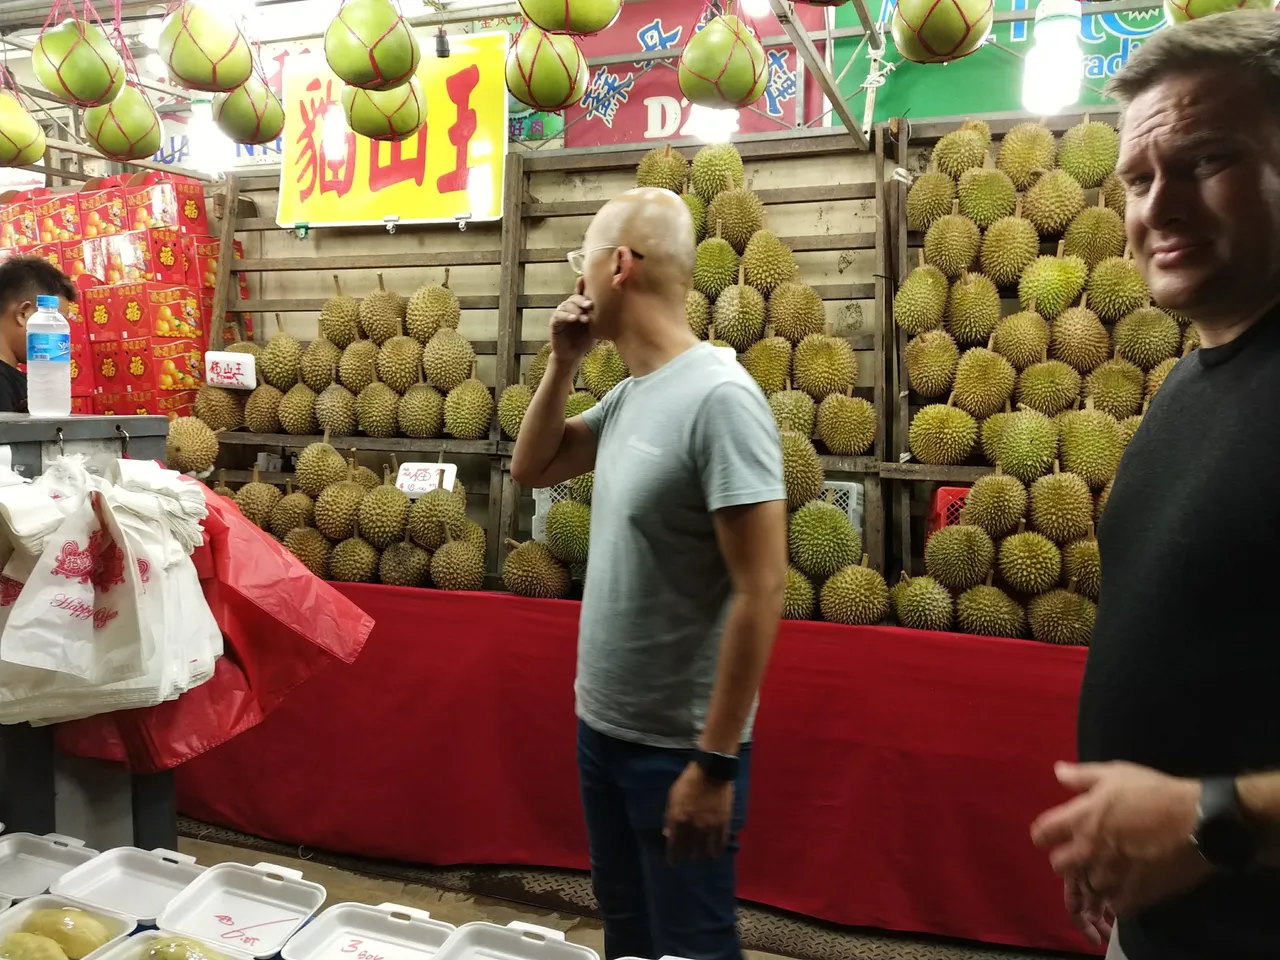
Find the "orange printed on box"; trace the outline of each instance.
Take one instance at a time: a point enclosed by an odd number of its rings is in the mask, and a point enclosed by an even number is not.
[[[184,234],[208,235],[209,228],[203,187],[199,181],[162,172],[142,172],[127,178],[124,185],[131,226],[135,229],[151,227],[174,227]]]
[[[196,337],[202,329],[200,303],[192,289],[184,284],[172,285],[153,282],[147,284],[149,333],[157,337]]]
[[[76,195],[80,213],[83,239],[90,239],[117,234],[127,230],[125,196],[120,176],[90,180]]]
[[[39,241],[45,243],[76,241],[82,237],[79,207],[75,193],[68,193],[32,201],[35,220],[35,226]]]
[[[150,253],[151,273],[150,279],[168,283],[186,283],[187,279],[180,236],[176,228],[164,227],[147,229]]]
[[[62,245],[62,270],[73,282],[88,274],[84,256],[84,244],[82,240],[66,241]]]
[[[156,378],[155,387],[163,391],[174,390],[189,390],[198,388],[203,381],[203,350],[199,342],[193,339],[174,339],[170,340],[154,340],[152,344],[152,355],[155,362]]]
[[[57,268],[62,269],[62,246],[59,242],[37,243],[27,247],[23,251],[26,255],[38,257],[47,261]]]
[[[146,231],[135,231],[111,236],[89,239],[84,242],[84,249],[87,272],[102,279],[109,284],[150,279],[151,272],[151,252]]]
[[[193,390],[170,391],[164,390],[157,390],[154,395],[155,411],[157,415],[167,416],[171,420],[181,417],[194,415],[197,391]]]
[[[94,396],[94,410],[99,415],[115,416],[134,415],[158,415],[158,406],[154,394],[151,390],[131,393],[102,393]]]

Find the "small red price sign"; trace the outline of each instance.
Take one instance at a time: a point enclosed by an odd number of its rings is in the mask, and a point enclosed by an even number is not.
[[[212,386],[233,389],[254,389],[257,385],[255,360],[253,355],[218,351],[210,351],[205,354],[205,382]]]

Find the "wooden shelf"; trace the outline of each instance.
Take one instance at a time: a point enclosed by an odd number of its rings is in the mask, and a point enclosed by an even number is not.
[[[875,185],[872,181],[863,183],[836,184],[768,189],[754,191],[764,206],[804,203],[815,203],[873,199],[875,195]],[[562,201],[545,203],[529,200],[522,205],[522,216],[533,219],[573,217],[594,215],[607,200]]]
[[[832,473],[869,474],[879,474],[883,465],[873,457],[868,456],[848,457],[829,455],[819,455],[824,471]]]
[[[1052,132],[1061,133],[1081,122],[1085,112],[1093,119],[1103,119],[1114,121],[1118,115],[1118,107],[1105,105],[1091,105],[1072,112],[1043,118],[1031,116],[1011,117],[986,120],[993,138],[998,138],[1020,123],[1043,121]],[[907,121],[911,141],[917,144],[934,142],[959,127],[959,120],[934,119],[936,120]]]
[[[278,230],[292,232],[297,228],[291,227],[281,227],[273,217],[242,216],[237,218],[236,225],[237,232],[266,232]],[[308,232],[318,231],[352,233],[363,233],[386,232],[385,224],[374,224],[352,225],[308,226]],[[457,234],[458,229],[456,223],[397,223],[396,228],[397,233],[430,230],[447,230]],[[483,222],[467,221],[467,232],[501,228],[501,221]]]
[[[412,452],[490,455],[496,453],[496,443],[492,440],[460,440],[449,438],[419,439],[405,438],[374,438],[362,436],[330,437],[329,443],[341,452],[354,449],[358,451],[400,453]],[[218,434],[219,443],[228,445],[301,448],[324,439],[319,435],[265,434],[234,431]]]
[[[272,313],[320,312],[329,298],[292,298],[264,299],[258,298],[246,300],[233,299],[228,302],[228,310],[271,314]],[[461,310],[497,309],[499,305],[499,297],[495,295],[491,296],[482,295],[458,297]]]
[[[873,249],[876,245],[876,235],[873,231],[866,233],[838,234],[799,237],[784,237],[778,238],[795,253]],[[554,248],[531,248],[520,251],[520,262],[527,264],[542,264],[563,262],[576,247]]]
[[[547,152],[543,153],[528,151],[523,154],[525,172],[560,171],[566,172],[589,171],[607,171],[634,168],[651,148],[641,147],[634,150],[621,151]],[[792,140],[766,140],[742,142],[735,144],[744,160],[794,159],[806,157],[835,156],[850,157],[854,152],[846,135],[834,135],[797,138]],[[672,147],[688,159],[692,159],[702,145],[690,145]]]
[[[230,483],[243,483],[250,482],[253,478],[253,470],[235,469],[220,469],[216,470],[207,485],[211,487],[217,484],[220,476]],[[275,472],[259,471],[259,481],[278,485],[282,485],[295,479],[295,472]],[[488,497],[488,489],[487,478],[467,484],[466,489],[468,500]]]
[[[982,476],[994,472],[994,467],[986,466],[941,466],[916,463],[881,463],[879,471],[883,479],[953,483],[973,483]]]
[[[326,273],[337,270],[360,269],[384,270],[385,269],[501,265],[501,255],[499,250],[479,250],[481,251],[428,253],[424,252],[314,257],[248,258],[232,261],[231,271],[240,273],[289,272],[304,271]]]

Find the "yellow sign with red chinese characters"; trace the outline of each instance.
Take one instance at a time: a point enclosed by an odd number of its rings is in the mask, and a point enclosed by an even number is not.
[[[285,110],[282,165],[277,221],[282,227],[335,225],[493,221],[501,218],[508,117],[504,64],[509,34],[497,32],[450,36],[450,57],[438,57],[426,46],[417,75],[425,94],[428,118],[417,134],[401,142],[377,142],[348,131],[341,108],[342,83],[329,69],[322,54],[291,58],[284,72],[282,104]],[[326,122],[341,123],[341,129],[325,129]]]

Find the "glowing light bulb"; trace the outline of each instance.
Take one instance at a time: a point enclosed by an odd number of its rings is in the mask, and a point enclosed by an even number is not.
[[[1023,107],[1033,114],[1052,115],[1078,102],[1080,96],[1083,56],[1079,43],[1081,19],[1080,6],[1076,0],[1044,0],[1037,9],[1034,31],[1034,43],[1025,60],[1022,90]]]
[[[343,109],[340,104],[335,103],[329,105],[324,114],[322,126],[322,134],[321,138],[323,151],[327,162],[336,163],[341,161],[345,158],[347,142],[348,127]]]
[[[705,107],[694,103],[691,107],[689,119],[685,127],[685,132],[707,143],[723,143],[729,141],[733,133],[738,130],[738,110],[731,108],[726,109]]]
[[[217,127],[213,120],[211,102],[204,99],[192,102],[191,115],[187,128],[189,164],[195,169],[213,175],[224,172],[234,164],[236,153],[236,144]]]
[[[769,0],[741,0],[741,10],[747,17],[754,18],[766,15],[771,12],[771,8]]]

